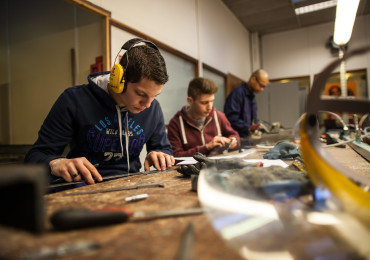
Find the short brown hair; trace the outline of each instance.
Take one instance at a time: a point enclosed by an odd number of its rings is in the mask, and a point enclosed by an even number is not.
[[[190,97],[194,99],[194,100],[199,96],[203,94],[214,94],[218,91],[218,87],[216,83],[210,79],[206,78],[198,77],[199,78],[195,78],[189,82],[188,89],[188,97]]]
[[[128,59],[129,61],[127,66],[127,59],[122,58],[120,63],[126,70],[126,82],[136,83],[145,78],[152,81],[162,85],[168,81],[168,77],[165,60],[161,54],[158,50],[152,47],[145,45],[140,45],[130,49],[125,55],[128,55]]]

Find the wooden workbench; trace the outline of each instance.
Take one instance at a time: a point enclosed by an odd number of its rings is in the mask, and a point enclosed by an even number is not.
[[[175,259],[181,242],[182,235],[188,224],[193,223],[195,230],[194,245],[193,252],[197,259],[241,259],[237,253],[231,250],[213,229],[205,214],[198,215],[164,218],[145,221],[130,221],[126,223],[103,227],[93,228],[63,232],[53,230],[48,219],[45,233],[38,235],[5,227],[0,227],[0,259],[19,259],[22,254],[40,249],[44,246],[51,247],[57,247],[63,244],[68,244],[83,241],[91,241],[101,243],[101,248],[84,253],[74,254],[62,258],[70,259]],[[83,207],[92,209],[125,206],[133,211],[146,211],[191,208],[200,206],[196,192],[191,191],[191,179],[183,178],[181,174],[174,170],[172,171],[146,175],[138,175],[109,181],[66,191],[45,195],[46,214],[48,217],[57,210],[68,207]],[[86,191],[147,183],[158,182],[164,183],[164,187],[157,187],[84,195],[62,196],[66,193],[74,191]],[[128,203],[124,202],[126,197],[147,192],[149,196],[146,200]]]
[[[200,215],[185,216],[155,219],[144,221],[130,221],[126,223],[108,226],[63,232],[54,230],[48,219],[54,211],[68,207],[81,207],[93,209],[125,206],[133,211],[147,211],[191,208],[200,206],[197,193],[191,190],[191,180],[183,177],[175,170],[147,175],[138,175],[104,182],[71,190],[45,195],[46,224],[46,231],[42,234],[38,235],[8,227],[0,227],[0,259],[20,259],[24,254],[40,250],[44,247],[55,248],[64,244],[71,244],[82,241],[90,241],[100,243],[100,248],[81,253],[68,255],[59,259],[176,259],[182,236],[189,223],[194,225],[195,231],[193,253],[195,259],[242,259],[235,251],[231,249],[213,228],[205,213]],[[163,183],[164,187],[145,188],[96,194],[69,196],[63,194],[77,191],[88,191],[147,183],[158,182]],[[333,156],[340,156],[345,153],[344,159],[357,161],[355,165],[363,167],[364,174],[370,178],[368,163],[363,163],[362,158],[348,149],[331,148]],[[146,193],[150,196],[145,200],[129,203],[124,202],[126,197],[142,193]],[[261,149],[247,158],[260,158],[267,150]]]

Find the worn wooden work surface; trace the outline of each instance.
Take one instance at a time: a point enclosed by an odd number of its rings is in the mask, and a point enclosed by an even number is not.
[[[126,223],[103,227],[93,228],[63,232],[55,231],[49,222],[50,215],[57,210],[69,207],[83,207],[93,209],[124,206],[134,211],[147,211],[201,207],[196,192],[191,191],[191,180],[183,177],[176,170],[154,174],[132,176],[53,194],[45,195],[46,225],[45,233],[38,235],[6,227],[0,227],[0,259],[19,259],[26,253],[38,251],[46,246],[53,248],[66,244],[71,244],[82,241],[90,241],[99,243],[101,248],[81,253],[68,255],[59,259],[176,259],[183,232],[190,222],[194,225],[195,231],[193,254],[195,259],[242,259],[236,252],[229,247],[213,228],[205,214],[190,216],[174,217],[141,221],[130,221]],[[360,173],[370,177],[368,163],[350,149],[330,148],[330,154],[352,169],[360,166]],[[88,191],[147,183],[158,182],[164,183],[164,187],[147,188],[85,195],[65,196],[63,194],[78,191]],[[124,202],[126,197],[142,193],[146,193],[150,196],[145,200],[129,203]],[[269,149],[258,149],[254,154],[249,154],[247,158],[260,158]]]
[[[335,160],[340,164],[345,167],[349,169],[354,173],[361,175],[369,179],[370,181],[370,167],[369,162],[347,145],[346,144],[346,148],[342,148],[334,147],[326,148],[327,153]]]
[[[52,229],[51,224],[47,221],[47,231],[41,235],[34,235],[30,233],[4,227],[0,227],[0,259],[19,259],[22,254],[40,249],[44,246],[53,247],[83,241],[91,241],[100,243],[102,248],[83,253],[73,254],[61,259],[175,259],[181,240],[182,235],[188,224],[193,223],[195,230],[195,236],[193,252],[197,259],[241,259],[238,254],[231,250],[213,229],[205,214],[157,219],[145,221],[131,221],[117,225],[64,232],[59,232]],[[59,209],[70,207],[85,207],[91,209],[124,206],[134,211],[148,211],[200,207],[196,192],[191,191],[191,180],[182,178],[180,173],[174,171],[128,177],[52,194],[45,196],[46,210],[47,217]],[[74,191],[86,191],[147,183],[160,182],[164,184],[164,188],[158,187],[84,195],[62,196],[66,193]],[[125,204],[125,197],[143,193],[147,193],[149,197],[145,200]]]

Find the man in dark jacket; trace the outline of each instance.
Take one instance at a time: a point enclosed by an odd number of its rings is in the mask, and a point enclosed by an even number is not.
[[[252,74],[248,82],[243,84],[232,91],[227,98],[224,107],[224,112],[226,116],[231,124],[232,128],[236,130],[239,133],[240,137],[248,137],[249,130],[255,120],[257,120],[257,106],[255,97],[255,93],[262,92],[269,83],[269,77],[267,72],[263,69],[259,69]]]
[[[160,94],[164,84],[168,81],[168,77],[165,62],[157,47],[153,43],[135,38],[124,44],[122,49],[126,50],[119,64],[115,65],[112,71],[95,73],[88,76],[88,84],[68,88],[62,93],[53,106],[40,129],[37,141],[24,158],[26,163],[40,163],[47,164],[50,168],[51,180],[61,177],[67,182],[84,180],[88,184],[95,183],[94,179],[102,182],[102,176],[115,175],[119,173],[138,172],[141,167],[139,155],[145,143],[148,151],[144,165],[146,171],[152,166],[159,170],[163,170],[174,165],[171,146],[167,138],[162,110],[155,97]],[[71,149],[65,158],[61,157],[67,144]]]
[[[236,149],[240,144],[240,139],[238,133],[232,129],[229,122],[223,113],[213,108],[214,96],[219,87],[211,80],[206,78],[196,78],[190,81],[188,88],[188,94],[187,101],[190,106],[185,106],[179,111],[175,115],[170,121],[168,128],[168,137],[173,149],[174,155],[178,157],[185,156],[192,156],[197,152],[207,155],[220,153],[226,149]]]

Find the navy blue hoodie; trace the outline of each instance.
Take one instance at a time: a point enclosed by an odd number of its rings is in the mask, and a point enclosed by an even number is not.
[[[242,85],[236,88],[230,93],[225,102],[224,107],[224,112],[231,125],[234,130],[238,132],[240,137],[247,137],[249,133],[249,129],[252,124],[254,120],[257,120],[257,105],[254,92],[249,89],[247,83],[243,83]]]
[[[56,101],[45,120],[38,134],[38,138],[34,145],[27,154],[25,158],[25,163],[42,163],[47,164],[52,160],[61,157],[65,148],[69,143],[70,149],[67,158],[85,157],[94,165],[98,165],[98,171],[103,176],[133,172],[139,172],[141,165],[139,155],[145,143],[148,152],[153,151],[160,151],[172,155],[171,146],[167,138],[163,114],[160,105],[157,100],[153,100],[151,106],[138,114],[134,114],[119,108],[106,90],[110,72],[93,73],[88,76],[88,85],[80,85],[66,89]]]

